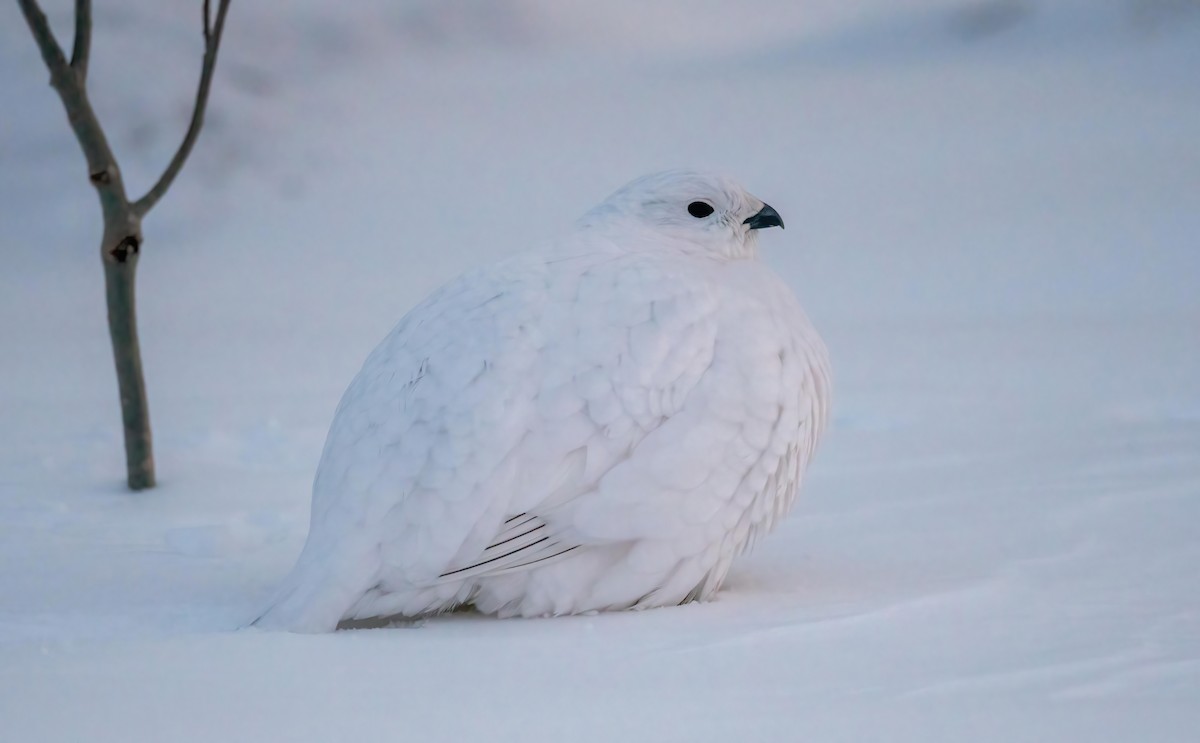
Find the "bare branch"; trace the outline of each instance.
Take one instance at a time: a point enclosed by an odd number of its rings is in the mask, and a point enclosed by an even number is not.
[[[204,0],[204,13],[205,49],[200,80],[190,123],[182,143],[160,178],[149,191],[132,205],[134,212],[140,217],[145,215],[167,191],[190,154],[202,126],[223,29],[230,0],[220,0],[215,21],[210,29],[209,0]]]
[[[19,5],[31,30],[46,65],[52,74],[52,78],[62,76],[68,69],[67,61],[50,27],[46,17],[35,0],[18,0]]]
[[[19,4],[51,74],[50,82],[62,101],[71,127],[87,161],[89,178],[98,191],[107,220],[111,214],[122,213],[128,208],[119,170],[102,128],[89,102],[82,77],[67,61],[52,32],[45,16],[35,0],[19,0]]]
[[[92,28],[91,0],[75,0],[75,36],[70,65],[75,70],[81,81],[86,81],[90,52]]]

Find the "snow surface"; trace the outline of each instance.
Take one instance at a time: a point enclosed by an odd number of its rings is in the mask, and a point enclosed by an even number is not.
[[[1200,726],[1200,81],[1200,6],[1188,0],[813,2],[564,4],[541,0],[460,3],[302,0],[284,8],[234,4],[207,126],[187,170],[147,222],[139,303],[162,487],[136,496],[123,491],[121,441],[97,258],[99,216],[79,154],[14,3],[0,9],[0,232],[6,264],[0,287],[0,728],[10,741],[459,739],[590,740],[1193,741]],[[549,620],[495,620],[459,614],[404,628],[306,636],[238,630],[289,568],[305,537],[310,480],[335,402],[366,354],[410,305],[458,271],[548,238],[629,177],[678,164],[728,171],[782,212],[789,230],[764,236],[763,255],[792,285],[832,349],[835,417],[792,518],[739,564],[717,602],[654,611]],[[195,7],[142,1],[97,9],[92,86],[132,191],[144,189],[171,153],[185,122],[200,52]],[[50,6],[59,33],[69,36],[69,2]]]

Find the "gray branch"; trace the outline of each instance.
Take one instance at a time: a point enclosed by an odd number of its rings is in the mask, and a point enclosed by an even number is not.
[[[83,79],[79,71],[69,64],[36,0],[17,0],[51,74],[51,84],[63,102],[71,127],[87,161],[89,177],[98,190],[106,219],[127,209],[126,197],[114,156],[88,99]],[[84,48],[90,46],[90,42],[83,42]]]
[[[90,52],[92,28],[91,0],[75,0],[75,36],[70,65],[76,72],[82,82],[86,81]]]
[[[190,154],[202,126],[223,29],[230,0],[219,0],[215,22],[210,22],[211,17],[209,0],[203,3],[205,48],[200,80],[190,123],[182,142],[163,174],[145,195],[132,204],[133,211],[140,217],[145,215],[167,191]]]
[[[52,76],[62,74],[68,67],[65,57],[55,38],[44,13],[43,13],[35,0],[18,0],[19,5],[31,30],[46,65],[50,69]]]

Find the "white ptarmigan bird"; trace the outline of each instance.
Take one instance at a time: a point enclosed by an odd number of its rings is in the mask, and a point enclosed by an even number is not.
[[[416,306],[370,355],[337,408],[314,483],[309,537],[293,571],[256,625],[305,632],[331,631],[342,622],[427,615],[466,605],[502,616],[534,616],[674,605],[709,597],[718,590],[734,558],[789,510],[828,416],[830,379],[826,350],[788,287],[756,259],[758,229],[784,225],[777,212],[726,177],[672,170],[634,180],[584,216],[570,234],[545,251],[519,256],[463,274]]]

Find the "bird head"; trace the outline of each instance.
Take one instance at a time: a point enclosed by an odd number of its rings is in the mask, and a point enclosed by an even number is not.
[[[584,216],[579,223],[580,228],[592,230],[613,230],[623,234],[636,233],[655,238],[649,244],[659,247],[729,259],[754,257],[757,250],[757,230],[767,227],[784,225],[782,219],[773,208],[749,193],[737,182],[724,176],[687,170],[671,170],[641,177],[624,186]]]

